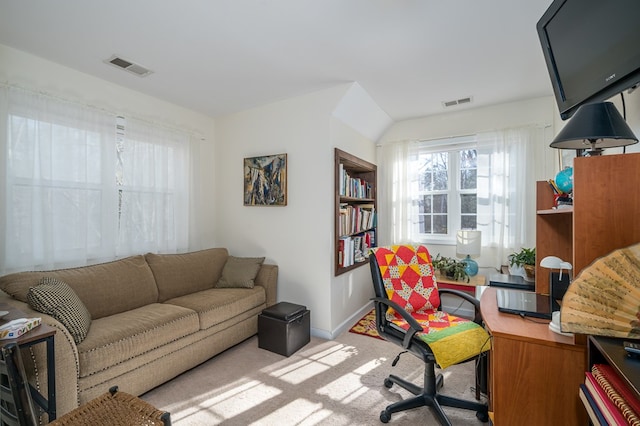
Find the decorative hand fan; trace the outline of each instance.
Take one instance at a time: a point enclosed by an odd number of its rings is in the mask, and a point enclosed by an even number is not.
[[[628,338],[640,338],[640,243],[626,248],[616,250],[606,256],[599,258],[581,272],[577,278],[571,283],[563,299],[560,318],[561,330],[565,332]]]

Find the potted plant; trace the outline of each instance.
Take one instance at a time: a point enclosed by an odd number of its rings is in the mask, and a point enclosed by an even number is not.
[[[469,282],[469,277],[465,269],[466,265],[463,261],[459,261],[453,258],[441,256],[439,253],[432,260],[433,268],[442,275],[454,280]]]
[[[536,259],[535,248],[521,248],[521,250],[513,253],[508,256],[508,260],[511,267],[522,267],[526,273],[527,277],[532,279],[535,278],[535,269]]]

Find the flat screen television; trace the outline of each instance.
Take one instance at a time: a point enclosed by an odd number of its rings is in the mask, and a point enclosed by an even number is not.
[[[640,0],[554,0],[537,24],[537,29],[554,92],[562,120],[571,117],[577,108],[584,103],[603,101],[619,93],[640,83]]]

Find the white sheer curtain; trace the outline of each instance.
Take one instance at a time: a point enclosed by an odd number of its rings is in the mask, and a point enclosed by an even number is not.
[[[378,245],[384,245],[405,243],[417,241],[413,224],[413,201],[411,192],[412,182],[416,182],[416,176],[411,172],[410,159],[412,147],[415,147],[415,142],[406,140],[383,145],[378,147],[377,151],[378,173],[378,228],[377,232]]]
[[[482,266],[498,267],[505,262],[508,254],[522,246],[535,247],[535,181],[552,175],[554,161],[552,152],[544,143],[544,126],[529,126],[520,128],[477,134],[478,172],[478,229],[482,231],[483,248]],[[411,183],[417,180],[409,166],[409,161],[420,144],[415,141],[401,141],[378,146],[379,182],[379,241],[381,245],[420,241],[412,224],[416,220],[412,217],[415,212]],[[550,166],[540,166],[546,162]]]
[[[190,218],[194,218],[190,193],[193,186],[191,150],[193,137],[189,133],[130,118],[125,121],[108,112],[23,89],[0,85],[0,161],[6,173],[0,174],[0,199],[2,203],[0,229],[4,244],[0,248],[0,274],[27,269],[49,269],[95,263],[124,256],[149,252],[176,252],[189,250]],[[190,235],[197,235],[192,227]]]
[[[99,110],[87,108],[47,96],[15,88],[0,87],[0,112],[3,129],[0,137],[5,173],[0,177],[3,190],[4,245],[0,263],[0,272],[27,269],[52,268],[110,258],[115,255],[115,249],[117,194],[115,186],[114,116]]]
[[[165,129],[134,119],[127,119],[124,125],[124,138],[119,142],[118,157],[118,179],[120,194],[120,223],[118,237],[118,254],[122,255],[149,251],[171,253],[186,249],[189,245],[189,195],[190,137],[187,133]]]
[[[477,150],[478,156],[478,230],[482,231],[483,246],[493,249],[493,255],[489,265],[498,268],[503,264],[510,253],[524,246],[535,247],[535,184],[536,144],[542,144],[543,129],[534,126],[478,134]]]

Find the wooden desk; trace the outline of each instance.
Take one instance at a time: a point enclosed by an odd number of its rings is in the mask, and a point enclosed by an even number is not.
[[[537,425],[586,425],[588,418],[578,394],[579,385],[584,382],[584,373],[587,365],[586,340],[579,335],[578,339],[557,334],[549,330],[547,321],[498,312],[497,308],[496,289],[488,286],[481,295],[481,312],[487,329],[492,337],[492,347],[489,357],[489,402],[495,426],[506,426],[526,424]]]

